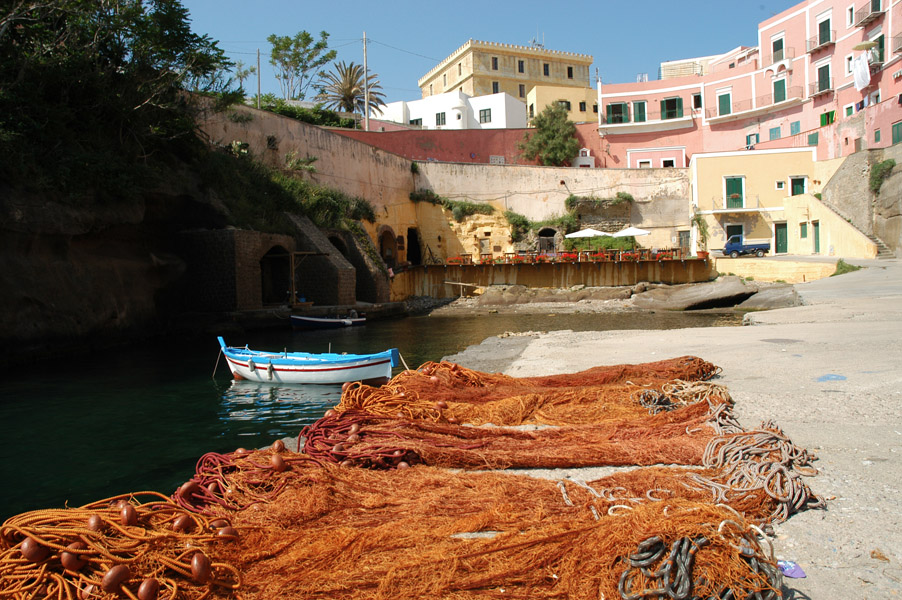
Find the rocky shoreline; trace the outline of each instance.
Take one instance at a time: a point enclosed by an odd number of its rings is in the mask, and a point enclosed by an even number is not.
[[[793,286],[789,284],[752,282],[735,276],[724,276],[710,282],[674,285],[640,283],[632,286],[610,287],[589,287],[581,285],[561,289],[551,288],[530,288],[520,285],[498,285],[485,288],[477,295],[460,297],[447,304],[438,306],[432,310],[433,314],[527,313],[536,314],[549,312],[562,313],[582,313],[670,310],[732,309],[743,311],[766,310],[799,306],[801,302]]]

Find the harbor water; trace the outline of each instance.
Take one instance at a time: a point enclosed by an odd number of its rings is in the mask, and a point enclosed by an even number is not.
[[[123,493],[152,490],[168,494],[193,475],[196,462],[205,452],[229,452],[239,447],[260,448],[279,438],[296,437],[304,425],[312,423],[340,400],[340,386],[277,385],[232,381],[214,336],[206,339],[136,347],[87,354],[64,361],[51,361],[10,371],[0,394],[0,421],[3,433],[0,460],[0,473],[5,484],[0,499],[0,520],[27,510],[80,505]],[[681,328],[740,325],[741,318],[733,313],[660,313],[541,314],[496,314],[476,316],[426,316],[371,322],[364,326],[315,331],[292,331],[289,326],[225,337],[228,344],[262,350],[365,353],[396,347],[410,368],[454,354],[486,338],[506,332],[565,330],[586,331]]]

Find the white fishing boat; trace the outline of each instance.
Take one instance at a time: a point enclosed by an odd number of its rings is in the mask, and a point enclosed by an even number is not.
[[[276,383],[317,384],[341,384],[346,382],[387,380],[391,378],[392,368],[398,365],[400,361],[398,350],[394,348],[378,353],[368,354],[324,353],[320,354],[300,352],[268,352],[227,346],[222,337],[218,337],[222,352],[235,379]]]

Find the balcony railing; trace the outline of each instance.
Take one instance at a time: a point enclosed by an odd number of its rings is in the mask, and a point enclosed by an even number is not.
[[[796,53],[794,48],[785,48],[781,50],[764,57],[763,67],[767,67],[784,60],[795,58]]]
[[[763,208],[758,195],[752,195],[746,194],[738,198],[725,197],[720,195],[712,197],[712,203],[713,211],[720,212],[742,212],[757,211]]]
[[[892,37],[892,49],[893,53],[902,53],[902,34]]]
[[[875,47],[868,50],[868,62],[869,66],[873,69],[879,69],[883,65],[885,60],[883,48]]]
[[[658,111],[647,111],[642,118],[637,119],[635,113],[630,114],[613,115],[609,116],[603,114],[601,123],[606,124],[639,124],[652,121],[656,121],[672,119],[688,116],[685,109],[681,110],[666,110],[662,112]]]
[[[883,14],[882,5],[882,0],[867,0],[864,5],[854,12],[854,26],[863,26],[868,24]]]
[[[744,112],[752,110],[763,109],[778,103],[793,99],[798,99],[802,97],[804,86],[793,86],[786,90],[783,98],[775,98],[774,94],[767,94],[756,97],[753,105],[751,99],[739,100],[731,104],[731,112],[723,115],[719,114],[719,107],[711,107],[706,109],[706,118],[710,119]]]
[[[826,78],[813,83],[809,84],[809,97],[812,97],[831,92],[834,88],[833,78],[831,76],[830,78]]]
[[[807,40],[806,44],[807,52],[810,53],[815,52],[819,50],[835,43],[836,39],[836,30],[829,30],[831,31],[824,32]]]

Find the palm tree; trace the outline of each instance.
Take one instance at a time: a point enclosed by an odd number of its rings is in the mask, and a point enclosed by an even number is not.
[[[365,102],[364,93],[364,71],[362,66],[353,62],[347,64],[342,60],[335,64],[334,71],[323,74],[321,80],[321,92],[317,99],[323,102],[325,107],[330,109],[363,114]],[[371,110],[385,105],[383,93],[376,74],[368,74],[367,81],[369,96],[369,106]]]

